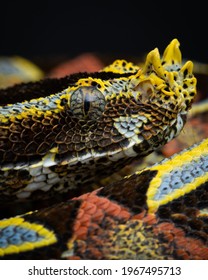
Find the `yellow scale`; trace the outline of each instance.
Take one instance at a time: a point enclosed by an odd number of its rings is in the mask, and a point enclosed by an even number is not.
[[[208,179],[208,171],[198,177],[194,177],[194,181],[184,184],[182,188],[176,189],[169,194],[165,196],[160,200],[154,200],[155,196],[162,183],[163,177],[168,174],[172,171],[176,169],[181,168],[186,165],[189,164],[201,156],[208,157],[208,139],[206,139],[199,144],[195,146],[191,149],[190,148],[174,156],[158,165],[148,168],[148,170],[155,170],[158,172],[151,182],[149,188],[147,192],[147,202],[148,208],[150,213],[156,212],[159,206],[166,204],[171,201],[180,197],[194,190],[198,187],[205,183]]]
[[[6,229],[8,229],[12,227],[26,229],[26,230],[35,232],[38,236],[37,241],[31,242],[27,241],[27,242],[22,241],[22,243],[20,244],[11,244],[4,248],[1,248],[1,243],[0,246],[0,256],[4,256],[5,254],[18,253],[34,250],[36,248],[44,247],[52,244],[58,241],[54,233],[43,226],[43,225],[35,223],[28,222],[22,217],[15,217],[13,218],[6,219],[0,221],[0,232]],[[14,235],[15,237],[15,232]]]

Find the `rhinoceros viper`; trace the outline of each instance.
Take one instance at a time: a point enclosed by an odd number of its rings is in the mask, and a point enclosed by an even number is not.
[[[37,202],[46,200],[50,201],[60,195],[64,200],[41,209],[33,210],[0,221],[0,257],[7,259],[157,259],[208,259],[208,227],[207,223],[208,195],[207,185],[208,169],[207,139],[200,143],[170,158],[106,186],[93,189],[94,184],[99,186],[100,181],[134,160],[142,158],[161,147],[180,133],[186,121],[187,114],[192,105],[196,92],[196,79],[193,74],[193,64],[190,60],[183,64],[178,40],[174,39],[169,43],[161,58],[157,48],[149,52],[142,68],[130,62],[118,60],[96,73],[78,73],[58,79],[44,79],[38,82],[25,83],[1,90],[0,129],[0,197],[1,205],[13,205],[17,202],[23,204],[29,201]],[[77,190],[79,195],[74,196]]]

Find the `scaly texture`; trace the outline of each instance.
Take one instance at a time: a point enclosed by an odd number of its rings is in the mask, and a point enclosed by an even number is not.
[[[196,78],[192,75],[193,63],[189,61],[182,65],[178,39],[174,39],[168,46],[161,59],[158,49],[155,49],[148,54],[143,69],[125,60],[117,60],[111,65],[96,73],[82,73],[59,79],[46,79],[39,82],[19,85],[0,91],[1,100],[0,115],[0,200],[2,204],[8,202],[27,199],[43,199],[57,194],[69,192],[73,189],[79,189],[81,193],[89,189],[93,183],[97,183],[102,179],[118,170],[134,159],[143,157],[162,146],[177,135],[183,127],[185,122],[187,113],[191,106],[196,92]]]
[[[207,235],[208,231],[207,223],[208,193],[207,187],[208,171],[208,139],[184,152],[151,167],[147,168],[110,185],[89,192],[93,183],[97,183],[103,178],[113,173],[134,159],[140,159],[160,147],[179,134],[185,123],[187,113],[191,107],[196,93],[196,80],[192,73],[193,64],[189,61],[182,65],[178,41],[175,39],[168,45],[161,59],[157,48],[149,53],[142,69],[137,66],[123,60],[117,60],[111,65],[96,73],[82,73],[59,79],[46,79],[39,82],[19,85],[0,91],[1,100],[0,121],[0,199],[2,204],[53,197],[60,193],[65,193],[65,201],[54,204],[49,207],[6,219],[0,220],[0,256],[4,259],[163,259],[208,259]],[[79,189],[82,195],[72,198],[72,188]]]
[[[172,157],[112,184],[70,200],[65,203],[61,203],[49,208],[31,213],[25,215],[0,221],[0,254],[2,258],[35,259],[144,259],[208,259],[208,138],[201,142]]]

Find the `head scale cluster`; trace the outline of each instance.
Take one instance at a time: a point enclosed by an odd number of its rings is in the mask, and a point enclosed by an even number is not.
[[[144,98],[143,94],[149,96],[151,102],[154,102],[170,110],[174,107],[180,111],[187,111],[190,107],[193,102],[196,92],[196,79],[192,73],[193,69],[193,64],[191,61],[187,61],[183,66],[181,53],[179,47],[180,45],[177,39],[173,39],[167,47],[164,52],[162,59],[157,48],[150,52],[147,56],[145,64],[143,68],[142,73],[139,77],[136,87],[138,90],[137,94],[138,98]]]
[[[0,156],[2,172],[0,190],[7,193],[17,193],[24,189],[23,196],[28,197],[35,190],[40,189],[45,192],[56,187],[59,191],[75,185],[98,181],[102,177],[113,173],[130,162],[132,158],[145,156],[166,143],[180,132],[185,122],[186,116],[196,93],[196,79],[192,73],[193,64],[189,61],[182,65],[181,54],[178,40],[174,39],[166,48],[161,59],[157,48],[149,53],[142,68],[130,62],[123,60],[117,60],[99,72],[93,73],[82,73],[59,79],[44,80],[40,82],[24,84],[1,92],[5,99],[13,100],[13,104],[8,104],[1,107],[0,120]],[[8,188],[8,176],[12,177]],[[28,99],[25,98],[28,90]]]

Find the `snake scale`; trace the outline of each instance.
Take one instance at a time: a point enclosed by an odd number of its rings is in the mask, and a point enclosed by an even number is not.
[[[207,139],[159,163],[141,170],[118,181],[101,186],[102,180],[133,161],[140,159],[158,149],[177,136],[183,128],[196,94],[196,79],[193,74],[193,64],[190,60],[183,64],[178,40],[173,38],[161,57],[157,48],[149,52],[142,68],[124,60],[117,60],[97,73],[78,73],[58,79],[44,79],[37,82],[24,83],[0,90],[1,101],[0,114],[0,198],[1,208],[14,207],[15,203],[22,205],[32,201],[36,205],[42,202],[48,201],[47,207],[36,209],[32,208],[27,212],[0,220],[0,258],[5,259],[208,259],[208,143]],[[58,197],[64,200],[58,202]]]

